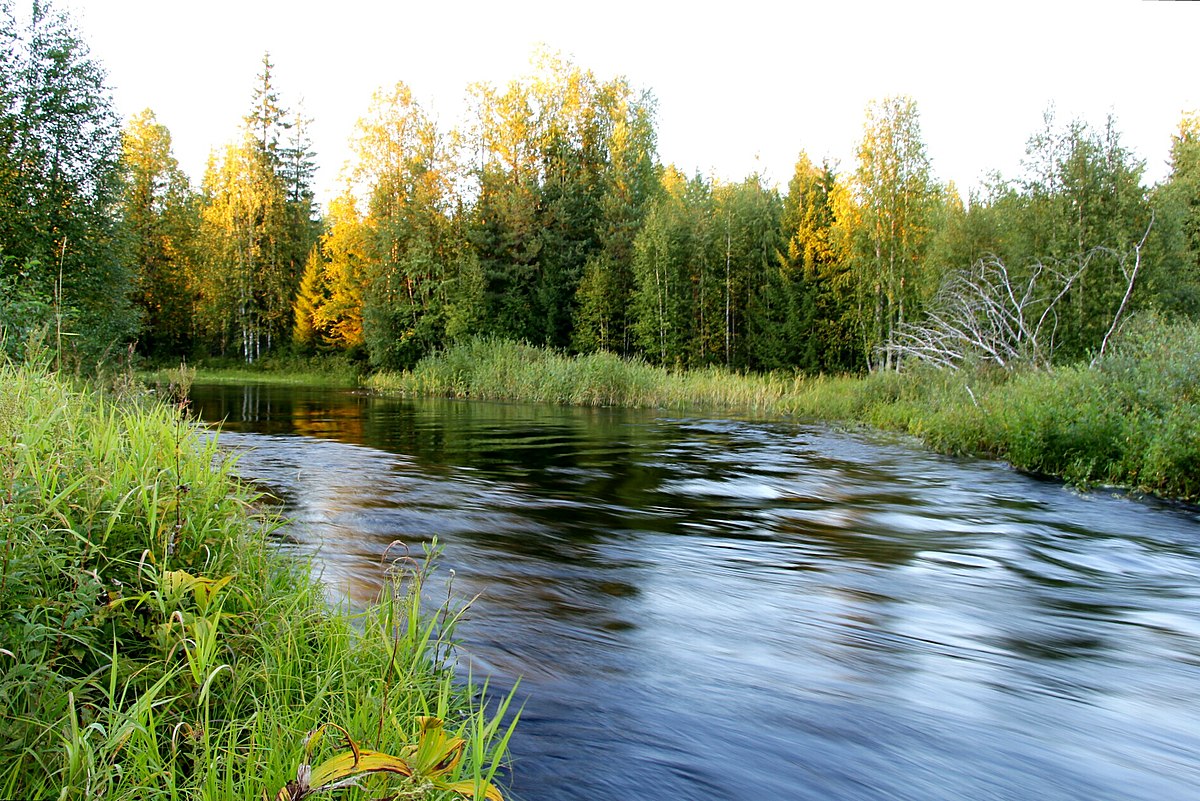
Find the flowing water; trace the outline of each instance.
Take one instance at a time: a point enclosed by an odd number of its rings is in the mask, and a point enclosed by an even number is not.
[[[241,451],[240,472],[276,493],[292,518],[288,541],[311,553],[335,595],[365,603],[380,593],[389,545],[440,539],[457,596],[480,595],[460,632],[471,669],[503,691],[519,676],[524,712],[513,745],[512,797],[529,801],[668,799],[1147,799],[1158,801],[1200,799],[1200,516],[1196,509],[1075,491],[986,462],[938,457],[894,438],[796,424],[677,416],[649,411],[383,399],[350,392],[252,386],[193,388],[195,404],[205,420],[224,420],[223,444]]]

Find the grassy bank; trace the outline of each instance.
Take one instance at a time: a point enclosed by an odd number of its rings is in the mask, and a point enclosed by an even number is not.
[[[269,356],[249,365],[236,360],[205,360],[191,364],[188,368],[194,371],[196,381],[211,384],[241,384],[249,382],[299,386],[355,387],[363,381],[362,365],[335,355],[307,357],[285,356],[281,357]],[[146,369],[139,372],[139,379],[151,385],[169,384],[173,373],[180,367],[177,363],[157,368]]]
[[[818,420],[862,424],[914,434],[939,452],[1000,458],[1023,470],[1059,477],[1076,485],[1114,485],[1185,500],[1200,498],[1200,326],[1145,319],[1130,326],[1110,354],[1096,367],[1068,366],[1046,371],[961,370],[919,370],[854,377],[753,376],[715,369],[678,373],[605,354],[572,358],[527,346],[488,340],[476,340],[420,362],[410,373],[373,375],[367,385],[382,392],[594,405],[616,405],[779,415]]]
[[[479,710],[479,699],[451,679],[452,613],[421,614],[418,599],[428,563],[409,563],[379,607],[357,617],[329,608],[309,572],[268,546],[270,522],[255,518],[250,498],[235,480],[230,462],[170,406],[131,398],[115,401],[36,367],[0,365],[0,667],[0,798],[206,799],[299,798],[310,788],[346,781],[363,782],[370,798],[401,792],[406,798],[499,797],[488,783],[502,758],[509,731]]]

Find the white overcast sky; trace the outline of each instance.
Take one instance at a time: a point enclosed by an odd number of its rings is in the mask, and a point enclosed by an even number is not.
[[[108,73],[118,108],[126,117],[149,106],[172,133],[175,153],[187,173],[199,180],[209,151],[236,139],[265,50],[270,52],[284,102],[314,118],[313,137],[320,164],[317,186],[322,199],[334,194],[355,121],[366,112],[372,91],[403,80],[446,131],[457,124],[467,85],[475,80],[502,84],[527,72],[534,47],[544,43],[604,78],[622,75],[656,95],[661,161],[726,180],[739,180],[756,170],[785,187],[800,150],[850,169],[868,101],[892,94],[911,94],[920,109],[924,137],[938,179],[956,181],[964,195],[992,169],[1014,176],[1028,138],[1040,126],[1044,110],[1054,102],[1060,122],[1079,116],[1099,126],[1110,111],[1117,116],[1124,143],[1146,161],[1148,182],[1164,178],[1170,142],[1183,112],[1200,108],[1200,3],[1129,0],[912,0],[677,2],[650,0],[489,2],[421,0],[310,2],[298,0],[56,0],[73,17]]]

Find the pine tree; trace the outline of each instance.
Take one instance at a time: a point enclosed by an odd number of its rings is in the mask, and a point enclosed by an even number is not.
[[[274,64],[264,55],[262,72],[257,76],[250,113],[244,118],[241,144],[227,146],[220,160],[212,158],[204,182],[203,264],[198,317],[203,327],[222,353],[234,347],[248,363],[255,360],[276,345],[290,340],[294,321],[293,305],[308,254],[320,235],[320,224],[315,215],[310,179],[312,154],[303,125],[292,125],[274,83]],[[289,146],[285,137],[295,127],[296,132]]]
[[[328,301],[330,293],[324,262],[318,247],[314,245],[309,254],[294,306],[294,323],[292,333],[293,342],[304,352],[312,352],[325,344],[329,331],[324,322],[324,308]]]

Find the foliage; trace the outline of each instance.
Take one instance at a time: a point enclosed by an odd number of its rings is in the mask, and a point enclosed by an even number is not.
[[[795,383],[791,377],[780,375],[760,376],[739,374],[717,367],[675,372],[635,359],[624,359],[609,353],[584,354],[572,357],[548,349],[491,338],[475,338],[424,359],[412,370],[404,373],[379,372],[369,378],[366,385],[378,391],[497,400],[514,400],[590,406],[619,406],[676,408],[705,407],[748,412],[770,412]]]
[[[217,353],[235,352],[247,363],[255,362],[274,347],[290,341],[294,319],[293,302],[307,257],[319,234],[310,184],[312,151],[304,133],[305,120],[290,121],[273,83],[273,65],[266,54],[254,93],[251,113],[245,119],[240,142],[227,145],[219,157],[212,155],[202,185],[202,222],[198,256],[197,324]],[[284,144],[284,136],[289,129],[297,133],[290,146]]]
[[[156,360],[217,355],[255,363],[274,349],[335,350],[380,369],[407,370],[428,355],[481,334],[581,353],[609,352],[672,367],[801,371],[810,375],[897,367],[901,356],[940,328],[939,350],[961,325],[946,326],[948,310],[969,286],[1043,287],[1029,297],[1044,328],[1018,346],[1043,364],[1088,361],[1102,354],[1127,314],[1151,310],[1183,318],[1200,314],[1200,124],[1185,114],[1172,143],[1171,175],[1157,187],[1143,187],[1144,164],[1123,144],[1116,120],[1058,122],[1051,107],[1029,140],[1020,172],[993,176],[966,200],[934,177],[914,100],[896,95],[869,103],[853,164],[841,172],[801,155],[785,191],[756,173],[740,180],[688,174],[658,161],[655,98],[623,76],[604,77],[552,51],[537,51],[531,71],[505,85],[470,85],[466,119],[454,130],[441,129],[402,82],[378,91],[356,127],[343,190],[318,217],[310,119],[286,108],[266,54],[236,140],[215,152],[196,192],[171,157],[170,134],[147,110],[129,121],[121,138],[102,72],[68,18],[39,1],[25,24],[0,0],[0,265],[0,279],[15,292],[6,329],[23,333],[51,321],[61,356],[94,361],[136,336],[140,352]],[[974,295],[972,317],[989,304],[987,291]],[[1056,275],[1064,292],[1043,292]]]
[[[931,283],[923,273],[932,210],[939,192],[932,179],[930,162],[922,140],[916,103],[908,97],[890,97],[869,105],[851,188],[857,219],[848,239],[848,259],[863,311],[861,322],[866,354],[872,359],[880,346],[890,341],[896,328],[917,319],[922,301],[922,288]],[[885,347],[883,366],[894,367],[893,353]]]
[[[154,355],[186,353],[191,347],[196,298],[194,254],[199,226],[198,210],[189,182],[171,152],[171,136],[166,127],[158,123],[154,113],[148,109],[129,120],[122,135],[123,194],[120,209],[128,255],[135,275],[134,299],[141,313],[139,340],[143,352]]]
[[[483,797],[489,801],[504,801],[501,792],[487,779],[454,780],[453,776],[462,759],[466,744],[465,738],[446,736],[442,719],[431,716],[422,716],[417,719],[416,742],[405,747],[399,756],[362,749],[347,732],[334,724],[323,724],[306,737],[305,760],[297,770],[297,778],[279,791],[275,801],[298,801],[315,793],[356,786],[372,774],[397,776],[419,789],[423,786],[469,798]],[[348,750],[331,757],[315,767],[308,762],[313,748],[328,727],[335,727],[343,734]]]
[[[88,366],[132,333],[137,319],[129,299],[132,286],[118,233],[120,134],[102,66],[92,57],[82,37],[68,17],[46,2],[36,3],[22,26],[7,3],[0,5],[0,86],[0,246],[0,253],[12,258],[0,261],[0,278],[21,283],[27,297],[58,308],[67,351]]]
[[[330,289],[324,261],[320,255],[319,249],[315,244],[309,254],[293,308],[294,319],[292,338],[297,348],[310,351],[329,339],[330,332],[321,310],[328,304]]]
[[[443,337],[444,269],[450,256],[449,223],[444,214],[449,188],[442,145],[434,124],[414,99],[409,88],[401,83],[389,90],[375,93],[370,111],[357,126],[355,181],[368,203],[364,221],[366,258],[362,312],[363,338],[373,365],[395,368],[410,366]]]
[[[17,798],[256,798],[287,783],[303,756],[302,733],[334,719],[357,740],[372,735],[384,752],[404,755],[426,715],[446,720],[445,742],[468,741],[446,781],[490,787],[510,731],[482,711],[482,698],[455,681],[449,646],[458,612],[424,614],[418,602],[429,564],[404,559],[387,598],[358,617],[330,609],[308,569],[267,545],[275,521],[255,518],[250,495],[235,482],[234,460],[174,408],[132,392],[114,401],[35,366],[0,365],[0,498],[0,525],[6,533],[0,561],[0,795]],[[413,788],[414,797],[431,797],[432,789]],[[179,370],[173,379],[186,385],[189,375]]]
[[[1077,485],[1118,485],[1173,498],[1200,499],[1200,452],[1195,425],[1200,416],[1197,370],[1200,365],[1200,327],[1195,323],[1170,323],[1153,314],[1132,319],[1115,341],[1114,348],[1092,367],[1061,366],[1046,370],[1003,371],[983,365],[957,372],[927,368],[900,373],[874,374],[865,378],[816,379],[804,384],[781,405],[785,411],[803,416],[862,422],[913,433],[939,451],[998,457],[1023,470],[1055,476]]]

